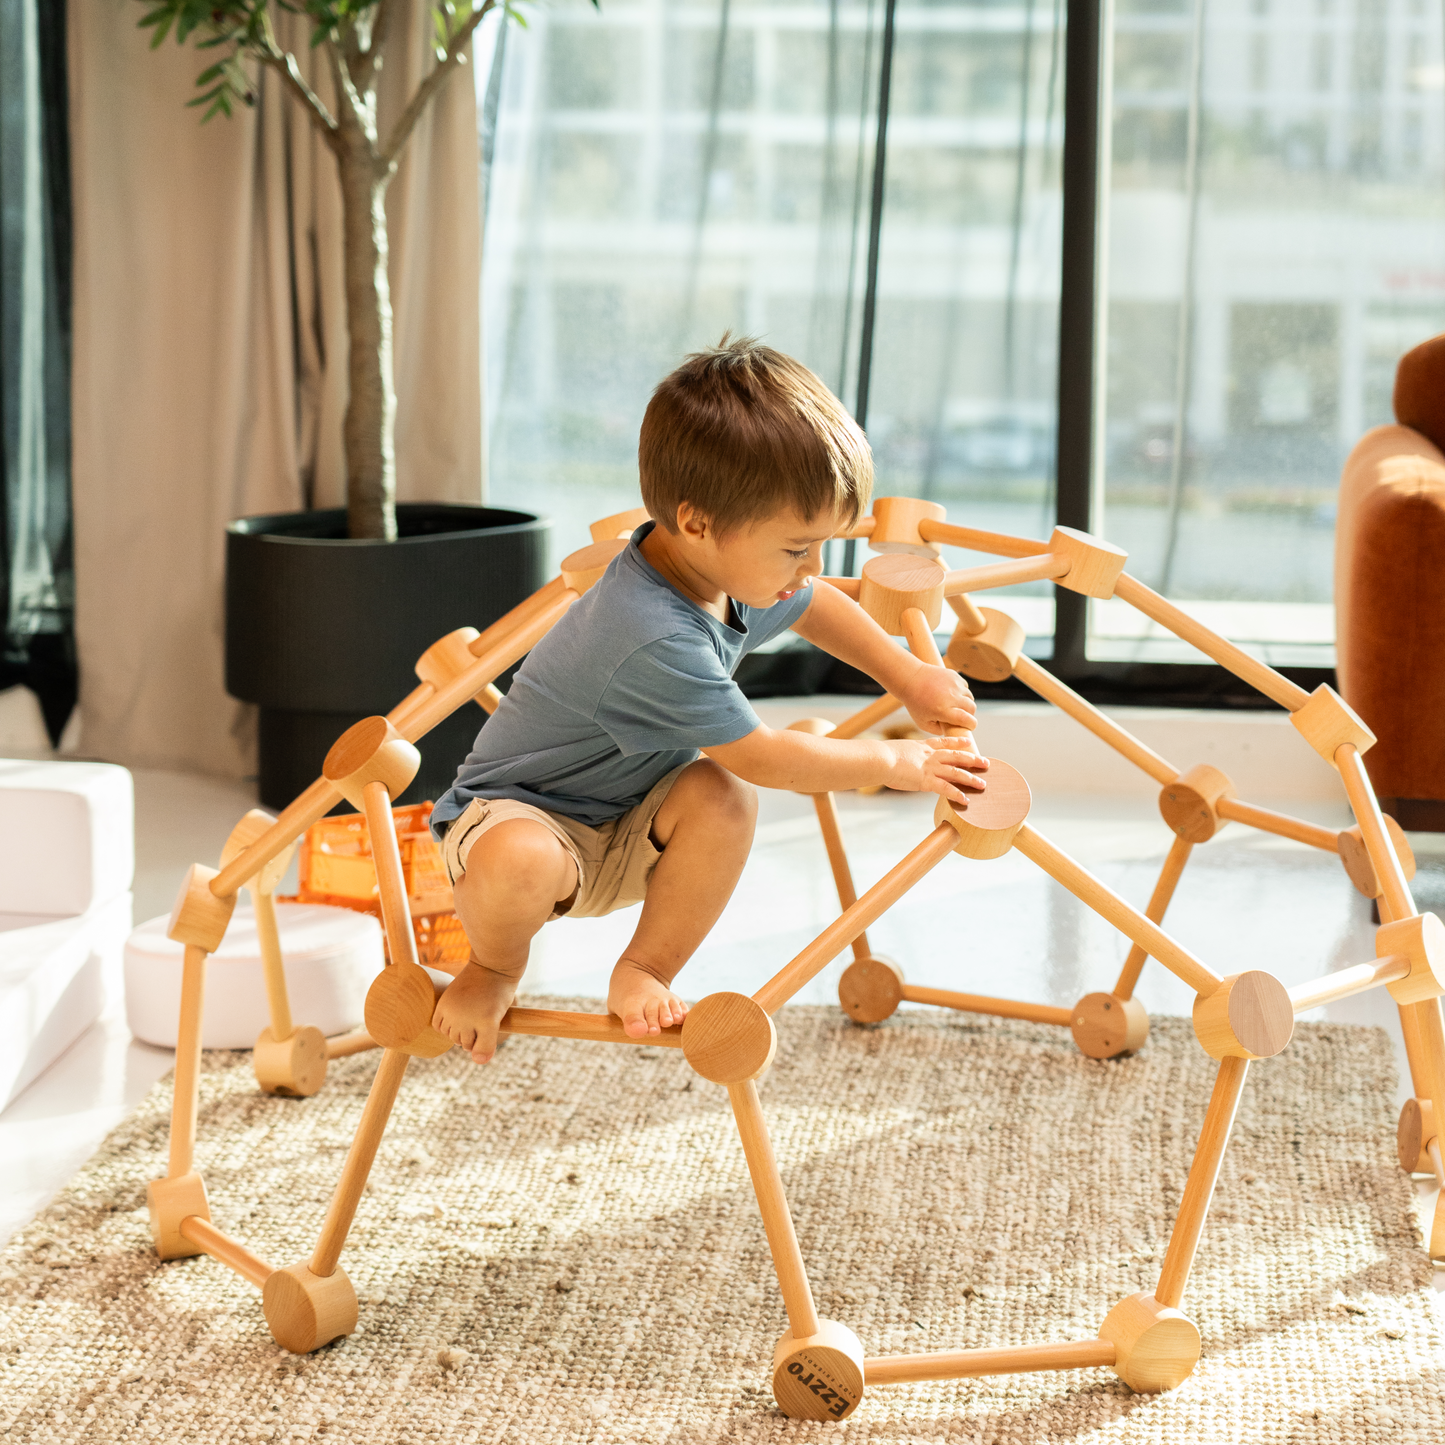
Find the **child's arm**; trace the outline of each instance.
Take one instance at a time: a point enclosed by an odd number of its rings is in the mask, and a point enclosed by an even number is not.
[[[980,791],[987,785],[975,771],[988,768],[987,760],[976,756],[968,739],[934,738],[915,740],[838,740],[793,730],[776,730],[763,725],[738,741],[702,749],[705,754],[743,780],[761,786],[813,794],[882,784],[901,791],[930,791],[959,802],[966,802],[964,787]]]
[[[860,606],[835,587],[814,580],[810,585],[812,600],[791,630],[821,649],[868,674],[904,705],[920,728],[933,733],[942,732],[945,726],[976,727],[976,711],[972,694],[960,676],[949,668],[926,665],[899,646]]]

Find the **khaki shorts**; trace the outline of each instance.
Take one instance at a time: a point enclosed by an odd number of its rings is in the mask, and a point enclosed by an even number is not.
[[[550,917],[598,917],[643,900],[660,853],[649,838],[654,817],[683,769],[679,766],[657,782],[640,803],[618,817],[594,828],[565,815],[552,813],[529,804],[507,799],[474,799],[447,829],[441,850],[450,881],[455,885],[466,870],[467,855],[477,840],[500,823],[523,818],[538,822],[557,837],[577,866],[578,892],[570,907],[553,912]]]

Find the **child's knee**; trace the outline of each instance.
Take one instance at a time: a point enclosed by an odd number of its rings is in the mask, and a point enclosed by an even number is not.
[[[701,759],[688,767],[678,782],[688,784],[687,807],[700,815],[705,815],[712,826],[727,829],[729,833],[745,831],[750,837],[755,824],[757,811],[757,794],[753,786],[710,759]]]
[[[541,913],[545,918],[559,900],[567,898],[577,885],[575,862],[557,837],[545,826],[526,820],[509,820],[486,831],[471,847],[466,858],[466,870],[456,885],[456,895],[485,903],[489,911],[499,908],[520,913]]]

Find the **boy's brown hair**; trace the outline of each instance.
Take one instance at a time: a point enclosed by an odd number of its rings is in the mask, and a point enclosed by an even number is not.
[[[850,528],[869,504],[873,481],[871,450],[863,433],[820,379],[800,363],[752,338],[724,338],[717,347],[692,354],[656,388],[643,419],[639,447],[641,493],[649,513],[670,532],[676,532],[678,504],[691,502],[722,536],[789,506],[805,519],[834,517],[840,529]]]

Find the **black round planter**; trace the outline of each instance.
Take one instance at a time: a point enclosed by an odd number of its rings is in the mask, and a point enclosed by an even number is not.
[[[249,517],[228,524],[226,565],[226,688],[231,695],[259,706],[259,800],[269,808],[284,807],[319,775],[327,749],[344,730],[363,717],[387,712],[416,686],[415,661],[438,638],[464,625],[483,629],[544,584],[549,523],[527,513],[480,506],[414,503],[397,505],[397,541],[349,540],[342,508]],[[435,799],[448,788],[485,715],[470,703],[421,740],[422,769],[399,803]]]

